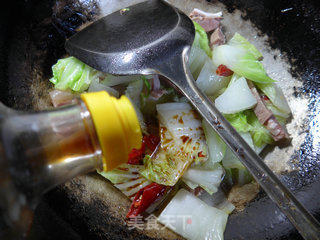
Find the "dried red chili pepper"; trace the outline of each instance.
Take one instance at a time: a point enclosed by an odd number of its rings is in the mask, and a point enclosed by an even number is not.
[[[128,160],[128,164],[137,165],[138,165],[142,164],[142,160],[144,156],[145,150],[145,143],[146,142],[142,141],[142,144],[140,149],[131,149],[133,150],[129,153]]]
[[[165,191],[170,187],[163,185],[161,185],[156,183],[152,183],[139,190],[135,196],[135,197],[132,203],[129,211],[126,217],[129,218],[133,218],[144,212],[149,206],[165,193]]]
[[[232,75],[233,73],[233,71],[231,69],[227,68],[227,66],[220,64],[222,65],[219,65],[216,71],[216,73],[217,75],[227,77]]]

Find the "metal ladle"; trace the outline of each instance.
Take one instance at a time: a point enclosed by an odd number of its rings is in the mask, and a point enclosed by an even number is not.
[[[320,239],[320,224],[281,182],[229,123],[206,96],[198,88],[189,70],[188,61],[188,54],[194,39],[195,31],[192,21],[183,13],[162,1],[156,0],[150,0],[104,17],[85,28],[66,41],[66,48],[69,53],[97,70],[117,75],[146,74],[160,74],[166,77],[174,87],[180,90],[190,101],[197,110],[203,116],[251,173],[255,179],[293,224],[305,239]]]

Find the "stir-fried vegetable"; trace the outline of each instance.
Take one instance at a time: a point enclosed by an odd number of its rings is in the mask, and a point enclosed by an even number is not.
[[[88,89],[88,93],[89,92],[106,91],[107,92],[113,96],[118,97],[119,97],[119,93],[118,91],[99,82],[99,78],[95,78],[93,79],[92,79],[91,83]]]
[[[261,60],[263,56],[262,55],[253,44],[252,44],[246,39],[238,33],[235,33],[233,37],[229,40],[228,44],[234,46],[239,46],[245,49],[253,55],[257,60]]]
[[[231,150],[230,148],[227,148],[225,156],[222,161],[223,166],[227,171],[227,169],[232,170],[228,172],[232,175],[234,181],[237,185],[241,186],[250,182],[254,179],[252,177],[250,174],[237,157]],[[256,146],[254,144],[251,136],[250,133],[246,132],[247,133],[242,133],[240,134],[242,137],[248,144],[253,150],[256,150]]]
[[[139,75],[135,75],[121,76],[117,76],[109,74],[106,74],[104,80],[102,81],[102,85],[103,84],[110,87],[121,84],[128,84],[128,83],[136,81],[141,79],[141,76]]]
[[[200,186],[210,194],[212,194],[218,191],[218,188],[222,180],[222,179],[224,172],[223,168],[218,164],[216,163],[215,165],[209,168],[198,166],[189,168],[184,174],[183,176],[183,180],[188,180],[187,184],[188,186],[191,182],[191,186]]]
[[[219,240],[223,239],[223,233],[225,229],[228,217],[229,216],[225,212],[213,207],[209,206],[195,196],[183,189],[181,189],[170,202],[162,212],[159,217],[158,220],[165,225],[166,225],[170,217],[170,225],[166,226],[187,239],[196,240],[204,239],[213,240]]]
[[[204,131],[209,152],[209,158],[205,165],[209,167],[210,165],[212,166],[216,163],[221,161],[225,154],[226,149],[226,145],[212,128],[207,121],[203,120],[202,124]]]
[[[183,174],[186,169],[193,161],[196,163],[203,163],[208,159],[207,152],[207,148],[201,124],[197,114],[188,103],[169,103],[157,105],[157,109],[159,117],[160,125],[161,146],[158,152],[145,161],[145,169],[141,173],[147,178],[157,183],[166,185],[173,186]]]
[[[196,163],[203,163],[208,159],[207,146],[205,141],[205,137],[203,131],[201,121],[197,112],[187,103],[169,103],[157,105],[158,116],[161,128],[161,144],[164,149],[169,152],[173,151],[174,154],[178,154],[184,157],[189,158]],[[170,149],[170,140],[172,138],[175,149]]]
[[[249,88],[245,78],[242,77],[229,86],[228,87],[223,94],[222,94],[215,100],[215,104],[219,111],[225,114],[231,114],[239,112],[251,108],[258,103],[256,99],[251,92]]]
[[[225,168],[236,169],[245,169],[245,168],[239,160],[234,154],[230,148],[227,148],[225,155],[226,156],[222,159],[222,163]],[[249,145],[253,150],[255,149],[251,135],[248,133],[240,133],[240,134],[242,137]]]
[[[239,35],[235,35],[232,41],[227,44],[218,46],[214,48],[212,57],[213,61],[216,66],[224,65],[239,75],[244,77],[255,82],[262,83],[270,83],[275,82],[271,78],[267,76],[266,72],[261,62],[257,60],[258,52],[254,50],[255,48],[252,44],[248,44]]]
[[[276,107],[281,111],[286,114],[290,115],[291,111],[289,106],[282,91],[281,90],[277,85],[273,83],[265,84],[259,83],[255,83],[255,84],[270,100],[274,105]]]
[[[202,68],[206,62],[210,61],[210,59],[206,54],[200,47],[194,46],[193,46],[190,51],[189,58],[189,65],[190,71],[195,79],[197,79],[202,69]]]
[[[95,70],[73,57],[60,59],[52,68],[53,76],[50,80],[57,88],[51,94],[55,106],[73,102],[74,93],[99,91],[104,90],[117,97],[122,94],[126,95],[134,105],[144,136],[141,148],[132,150],[128,156],[128,162],[109,172],[100,172],[101,175],[109,180],[129,198],[133,201],[126,218],[132,218],[152,209],[151,205],[159,199],[165,197],[172,187],[189,189],[190,193],[182,189],[175,195],[159,216],[159,221],[187,239],[202,240],[222,240],[228,216],[235,208],[224,196],[220,199],[221,191],[220,184],[222,180],[228,184],[243,185],[254,180],[249,172],[206,121],[200,117],[188,102],[187,97],[182,97],[172,88],[162,86],[158,75],[149,75],[115,76]],[[189,54],[189,66],[198,86],[208,97],[254,151],[260,153],[267,144],[273,143],[272,132],[275,128],[260,119],[264,116],[277,122],[277,129],[281,128],[290,115],[290,108],[281,90],[267,74],[261,62],[262,54],[246,39],[237,32],[224,46],[225,38],[220,25],[221,13],[211,14],[196,9],[197,18],[201,18],[201,23],[218,25],[208,26],[194,22],[195,30],[195,38]],[[208,36],[203,27],[214,31],[210,38],[210,46]],[[218,18],[213,22],[213,15]],[[201,200],[195,196],[200,196]]]
[[[146,98],[143,94],[141,97],[141,112],[146,116],[150,117],[150,116],[154,117],[157,115],[156,106],[157,105],[163,103],[172,102],[178,99],[176,92],[171,88],[165,88],[167,89],[162,89],[163,93],[163,95],[157,99],[152,97],[148,97]]]
[[[61,90],[65,90],[70,89],[77,92],[82,92],[87,89],[88,89],[89,85],[94,78],[100,76],[99,72],[88,66],[79,60],[73,57],[67,57],[69,58],[60,59],[52,68],[53,77],[49,80],[54,84],[55,84],[55,88]]]
[[[247,132],[252,130],[252,126],[248,123],[246,114],[243,112],[238,112],[240,113],[232,114],[226,114],[225,117],[235,129],[239,132]]]
[[[256,116],[253,112],[254,111],[246,111],[245,114],[246,112],[248,123],[252,126],[252,130],[250,132],[252,136],[253,141],[255,146],[260,147],[264,145],[265,144],[269,144],[273,143],[273,140],[268,130],[262,125],[261,124]]]
[[[208,59],[204,65],[198,77],[196,82],[198,86],[202,91],[208,95],[213,95],[217,93],[220,90],[228,85],[228,81],[229,79],[225,77],[217,75],[216,72],[216,67],[215,67],[210,59]]]
[[[126,89],[125,94],[130,100],[132,103],[135,109],[141,128],[144,133],[145,131],[146,133],[147,129],[146,125],[144,121],[144,117],[140,110],[141,105],[140,100],[140,95],[142,91],[143,87],[143,81],[142,79],[138,79],[129,83]]]
[[[195,32],[195,37],[193,45],[194,47],[198,47],[202,49],[210,58],[212,57],[212,53],[210,48],[209,45],[209,40],[207,34],[203,28],[196,22],[192,22],[194,23],[196,34]]]
[[[144,166],[139,165],[123,164],[111,171],[105,172],[99,172],[101,175],[109,180],[113,183],[115,187],[122,191],[126,196],[132,199],[133,199],[137,192],[151,183],[151,182],[146,179],[142,176],[141,176],[139,172],[143,167]]]
[[[127,88],[126,89],[125,94],[137,108],[140,108],[140,95],[142,91],[143,87],[143,80],[141,79],[134,81],[128,84]]]
[[[264,145],[265,144],[269,144],[273,143],[272,137],[271,136],[267,129],[262,125],[261,124],[252,110],[245,110],[247,111],[237,113],[235,114],[225,115],[226,118],[237,131],[242,132],[250,132],[251,135],[255,146],[260,147]]]
[[[218,205],[215,207],[223,211],[228,214],[231,214],[235,208],[235,206],[230,202],[226,199]]]
[[[198,23],[194,22],[195,30],[196,30],[195,34],[195,38],[189,54],[189,62],[190,70],[196,80],[204,64],[208,61],[209,61],[212,56],[212,54],[211,50],[209,46],[209,42],[208,37],[205,31]]]

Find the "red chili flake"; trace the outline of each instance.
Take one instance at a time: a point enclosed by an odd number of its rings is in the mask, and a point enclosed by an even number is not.
[[[183,118],[181,116],[178,121],[180,124],[184,124]]]
[[[205,157],[205,155],[203,155],[202,151],[198,153],[198,157]]]
[[[160,142],[160,138],[157,136],[151,134],[149,135],[145,135],[143,138],[143,140],[147,147],[152,151],[154,151]]]
[[[266,101],[270,101],[270,100],[266,95],[262,95],[262,99]]]
[[[199,115],[198,115],[197,111],[192,109],[190,112],[191,112],[191,113],[195,119],[200,119]]]
[[[190,137],[183,135],[185,136],[181,136],[181,138],[184,144],[189,138]]]
[[[217,75],[227,77],[232,75],[233,73],[233,71],[228,68],[224,65],[220,64],[222,65],[219,65],[216,71],[216,73]]]
[[[145,150],[145,143],[146,142],[142,141],[142,144],[140,149],[131,149],[133,150],[129,153],[128,160],[128,164],[137,165],[138,165],[142,164],[142,160],[144,156]]]
[[[164,194],[169,187],[155,183],[152,183],[139,190],[135,196],[135,197],[132,203],[129,211],[126,217],[129,218],[133,218],[144,212],[151,204]]]

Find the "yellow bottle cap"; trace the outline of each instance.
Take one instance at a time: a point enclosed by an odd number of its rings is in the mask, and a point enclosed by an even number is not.
[[[100,91],[102,92],[83,93],[81,96],[91,114],[103,154],[103,166],[105,172],[111,170],[119,165],[128,161],[128,153],[134,148],[138,149],[141,148],[142,136],[139,122],[134,108],[129,100],[125,95],[118,99],[109,95],[106,91]]]

